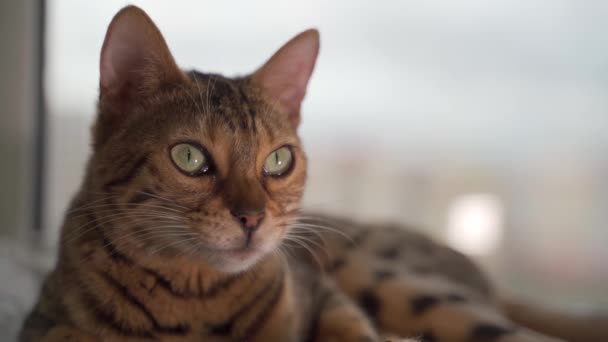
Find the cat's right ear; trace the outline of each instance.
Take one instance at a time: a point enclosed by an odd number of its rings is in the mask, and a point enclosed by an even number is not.
[[[162,35],[153,22],[143,10],[134,6],[127,6],[115,15],[108,28],[101,52],[100,67],[100,103],[105,109],[115,113],[123,113],[139,99],[149,95],[163,87],[185,81],[186,77],[177,66]]]

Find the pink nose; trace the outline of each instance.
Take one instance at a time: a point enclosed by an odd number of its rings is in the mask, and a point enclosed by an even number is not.
[[[260,211],[252,211],[232,212],[232,215],[240,222],[242,227],[246,232],[255,230],[259,226],[265,215],[264,211],[262,210]]]

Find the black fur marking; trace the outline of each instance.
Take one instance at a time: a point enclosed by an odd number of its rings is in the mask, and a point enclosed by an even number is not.
[[[256,111],[255,110],[251,104],[247,95],[241,86],[238,86],[239,96],[240,94],[241,100],[242,100],[249,115],[249,119],[251,122],[251,128],[255,134],[257,132],[257,128],[255,124]]]
[[[179,291],[175,289],[169,280],[162,275],[155,271],[146,267],[140,266],[141,269],[147,274],[151,276],[155,279],[156,284],[165,290],[173,296],[179,298],[190,298],[197,297],[193,294],[187,294]]]
[[[193,70],[188,71],[187,73],[190,77],[193,80],[197,79],[201,81],[207,81],[211,75],[206,74],[193,69]]]
[[[449,293],[445,298],[446,301],[454,303],[462,303],[467,301],[467,298],[459,294],[455,293]]]
[[[323,312],[329,301],[334,294],[326,288],[322,288],[320,285],[320,281],[317,280],[316,282],[312,284],[311,293],[317,293],[318,295],[316,306],[312,315],[312,319],[310,320],[310,324],[308,328],[308,332],[307,337],[302,341],[309,342],[314,342],[318,340],[320,320],[321,313]]]
[[[360,246],[370,234],[371,233],[370,229],[364,229],[360,231],[357,234],[352,237],[352,240],[348,241],[348,243],[347,247],[354,248],[356,248]]]
[[[211,298],[215,296],[221,291],[227,289],[238,280],[242,278],[242,274],[238,272],[238,274],[231,275],[212,285],[204,292],[204,297],[209,298]]]
[[[170,335],[177,335],[184,336],[190,333],[190,328],[189,324],[184,323],[180,323],[180,324],[172,326],[160,325],[162,326],[155,326],[155,330],[159,332],[160,333]]]
[[[438,340],[436,336],[430,331],[425,331],[424,333],[420,334],[419,338],[420,338],[422,342],[437,342]]]
[[[128,326],[116,317],[113,310],[109,310],[103,306],[96,296],[90,293],[82,291],[80,295],[83,302],[86,306],[93,314],[97,323],[105,325],[112,329],[118,335],[130,337],[136,337],[152,339],[156,339],[151,332],[138,330]]]
[[[264,295],[268,293],[270,289],[274,288],[275,282],[280,280],[281,283],[284,281],[284,274],[280,274],[280,278],[263,287],[263,288],[253,295],[253,298],[239,307],[241,308],[235,312],[223,322],[218,324],[208,324],[208,331],[213,334],[224,335],[229,335],[233,332],[234,323],[243,315],[247,314],[264,296]],[[282,284],[278,285],[282,289]]]
[[[128,202],[131,204],[138,204],[146,201],[155,198],[155,195],[152,190],[146,189],[145,189],[141,191],[138,191],[130,198]]]
[[[198,94],[201,98],[203,108],[209,112],[204,113],[209,116],[215,114],[220,106],[221,102],[221,96],[218,96],[216,89],[216,83],[221,82],[225,79],[223,76],[216,74],[206,74],[192,69],[189,73],[191,77],[194,81],[200,81],[204,83],[208,88],[204,89],[204,93]],[[196,84],[200,87],[200,84]]]
[[[374,339],[372,337],[368,336],[361,336],[358,338],[358,342],[374,342]]]
[[[470,339],[468,340],[475,341],[493,341],[505,335],[513,333],[513,330],[509,329],[493,324],[486,323],[482,323],[475,326],[471,332]]]
[[[130,168],[127,173],[123,176],[108,182],[105,186],[106,189],[113,188],[111,187],[122,185],[131,181],[145,165],[147,161],[147,157],[148,156],[144,155],[137,160]]]
[[[182,336],[188,334],[190,331],[190,326],[187,324],[169,325],[165,325],[159,322],[151,311],[136,297],[129,291],[128,287],[124,285],[107,273],[98,273],[106,282],[110,286],[124,298],[126,302],[130,303],[132,307],[136,308],[140,312],[145,316],[152,325],[155,331],[163,334],[178,335]]]
[[[226,336],[231,334],[233,326],[233,321],[229,321],[216,325],[214,325],[209,328],[209,332],[214,335],[217,335]]]
[[[395,246],[396,247],[391,247],[383,249],[377,252],[377,255],[381,258],[389,260],[393,260],[397,259],[400,255],[400,248]]]
[[[415,315],[419,315],[423,314],[435,306],[439,304],[439,299],[435,297],[427,295],[421,295],[411,300],[411,307],[412,311]]]
[[[130,259],[119,251],[117,249],[105,236],[99,228],[102,241],[103,247],[107,254],[111,258],[116,262],[122,262],[128,266],[137,267],[144,271],[146,273],[154,278],[156,283],[163,288],[172,295],[179,298],[185,298],[194,297],[193,295],[189,295],[179,292],[173,288],[169,280],[168,280],[154,270],[141,266],[137,265]]]
[[[265,305],[261,310],[256,316],[254,320],[249,327],[247,327],[241,337],[241,339],[245,341],[249,341],[259,330],[264,324],[267,321],[268,317],[275,307],[281,296],[283,292],[284,286],[284,279],[281,279],[271,296],[268,300]]]
[[[95,225],[95,229],[101,238],[102,247],[105,251],[108,256],[115,262],[120,262],[130,266],[131,266],[135,263],[119,251],[116,247],[107,237],[104,233],[103,228],[97,222],[96,218],[92,213],[86,217]]]
[[[170,282],[160,274],[151,269],[138,265],[125,255],[120,252],[116,247],[105,235],[102,228],[96,224],[95,218],[91,214],[90,218],[95,225],[97,231],[101,238],[102,246],[108,256],[115,262],[121,262],[128,266],[140,268],[143,271],[154,278],[157,284],[163,288],[172,295],[179,298],[186,298],[194,296],[189,296],[174,289]]]
[[[374,292],[370,289],[364,289],[357,295],[357,301],[360,307],[371,317],[375,318],[380,309],[381,305],[381,301]]]
[[[56,321],[46,316],[42,313],[38,311],[34,311],[28,315],[24,324],[24,328],[26,325],[30,331],[35,331],[40,333],[45,334],[52,328],[57,325]],[[22,332],[22,338],[27,335],[27,331]]]
[[[228,82],[222,77],[214,77],[213,80],[214,82],[212,87],[209,91],[209,96],[212,107],[216,108],[221,106],[223,99],[229,99],[233,93],[233,91],[230,86]]]
[[[247,97],[242,96],[243,94],[242,90],[239,85],[231,82],[230,85],[233,91],[233,95],[234,103],[240,108],[237,112],[237,116],[239,119],[239,124],[243,130],[251,131],[250,125],[254,124],[251,115],[247,112],[249,112],[249,105],[247,102]]]
[[[337,271],[345,266],[347,262],[346,261],[344,258],[338,258],[334,260],[330,263],[330,264],[326,269],[327,272],[332,273]]]

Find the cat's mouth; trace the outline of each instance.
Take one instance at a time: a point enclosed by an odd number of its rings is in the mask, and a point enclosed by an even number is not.
[[[231,235],[225,234],[222,236],[209,234],[209,235],[201,234],[200,239],[196,242],[201,247],[196,250],[196,255],[202,257],[213,266],[225,272],[239,272],[247,269],[273,252],[281,240],[284,230],[280,229],[272,229],[274,226],[263,226],[258,229],[255,235],[248,239],[242,232],[235,229],[229,229],[235,227],[227,227],[221,231],[232,231]]]

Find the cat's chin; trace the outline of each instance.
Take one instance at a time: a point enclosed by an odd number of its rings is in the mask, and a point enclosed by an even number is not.
[[[268,255],[273,254],[281,240],[280,231],[274,234],[263,238],[254,239],[248,246],[244,246],[233,248],[219,248],[215,246],[207,246],[199,250],[201,255],[209,265],[219,271],[226,273],[239,273],[244,272],[253,267]]]
[[[205,257],[206,261],[219,271],[227,273],[238,273],[243,272],[251,268],[268,254],[268,253],[259,248],[248,247],[248,248],[209,251]]]

